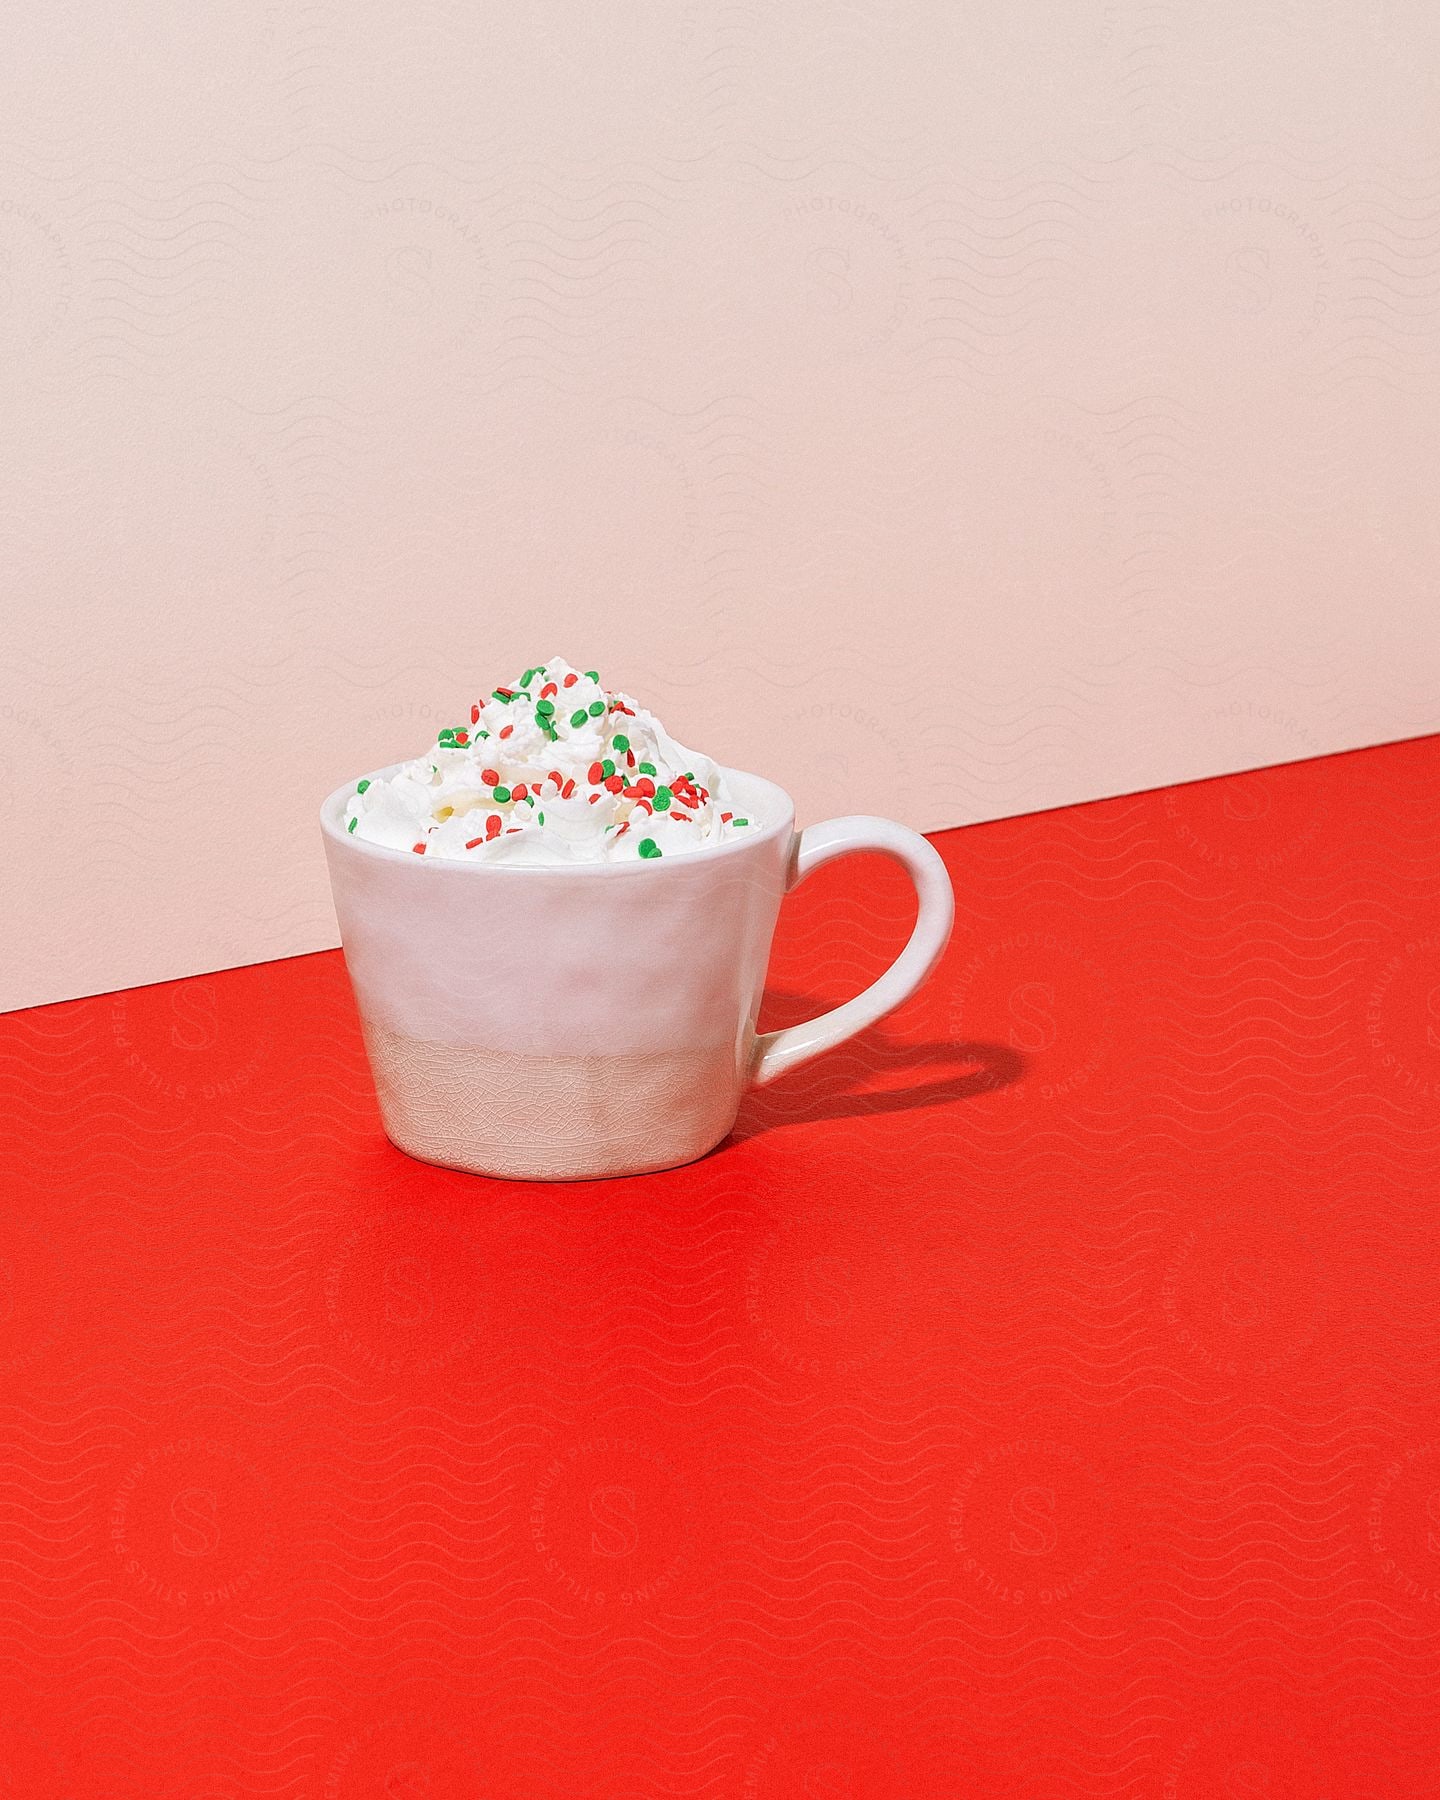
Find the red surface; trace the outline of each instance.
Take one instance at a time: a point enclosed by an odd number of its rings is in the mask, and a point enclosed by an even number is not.
[[[1440,1499],[1435,1178],[1440,1147],[1440,739],[943,835],[960,913],[939,978],[881,1032],[753,1098],[736,1141],[691,1169],[629,1183],[536,1187],[496,1184],[411,1164],[381,1137],[339,958],[332,954],[39,1010],[0,1021],[7,1203],[1,1228],[0,1795],[162,1800],[459,1796],[649,1797],[1152,1796],[1159,1800],[1394,1800],[1440,1794]],[[886,864],[852,862],[814,878],[787,908],[775,964],[777,1019],[843,996],[892,954],[909,917],[903,883]]]

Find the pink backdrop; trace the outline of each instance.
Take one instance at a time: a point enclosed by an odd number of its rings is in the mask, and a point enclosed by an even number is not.
[[[251,0],[91,0],[69,23],[52,9],[15,16],[0,65],[0,388],[7,425],[0,522],[11,645],[0,666],[0,778],[13,815],[0,884],[19,925],[0,1000],[10,1007],[310,949],[335,941],[313,811],[342,776],[416,750],[476,689],[558,651],[652,700],[682,738],[791,786],[805,817],[868,808],[930,828],[1314,754],[1440,726],[1440,656],[1431,622],[1440,360],[1440,153],[1434,129],[1440,26],[1428,0],[939,6],[550,5],[475,8],[433,0],[270,6]]]

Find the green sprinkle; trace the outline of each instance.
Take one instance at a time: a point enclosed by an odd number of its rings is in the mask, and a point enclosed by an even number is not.
[[[554,705],[552,701],[546,700],[541,700],[536,703],[535,710],[538,719],[545,720],[554,712]]]
[[[537,821],[539,825],[543,827],[545,822],[545,816],[543,812],[539,812],[537,815]]]
[[[656,790],[652,803],[655,811],[664,812],[669,810],[672,800],[672,792],[668,786],[660,785]]]
[[[748,826],[749,822],[748,818],[741,817],[733,820],[732,823],[736,826]]]
[[[484,739],[488,738],[490,734],[485,730],[481,729],[478,733],[479,738]]]
[[[508,704],[513,697],[512,695],[501,690],[493,690],[492,697]]]
[[[597,717],[603,714],[605,710],[605,703],[599,699],[590,704],[588,710],[590,717]]]
[[[357,787],[357,794],[362,794],[366,792],[371,784],[369,778],[360,780]]]
[[[358,817],[350,820],[347,827],[348,832],[352,833],[355,831],[358,821]]]
[[[495,801],[503,803],[509,801],[511,797],[511,790],[506,786],[501,785],[495,787],[492,791],[492,795]]]
[[[612,759],[606,758],[602,760],[602,769],[603,777],[607,779],[614,776],[616,772],[615,765]]]
[[[580,709],[571,715],[570,722],[572,728],[578,728],[585,725],[588,715],[585,709]]]
[[[657,772],[655,765],[652,763],[643,761],[638,764],[638,772],[649,775],[653,777]]]
[[[598,671],[590,670],[585,672],[588,679],[592,680],[598,684]]]
[[[623,752],[628,751],[630,747],[630,742],[627,736],[623,734],[616,734],[613,739],[614,748]]]
[[[522,690],[528,686],[534,674],[538,672],[535,668],[527,668],[520,680],[519,686]]]
[[[653,839],[648,837],[641,840],[638,847],[638,854],[643,859],[652,859],[661,857],[662,853],[659,847]]]

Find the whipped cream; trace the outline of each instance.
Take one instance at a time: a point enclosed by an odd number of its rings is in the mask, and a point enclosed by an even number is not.
[[[672,740],[652,714],[622,693],[604,689],[595,670],[580,672],[553,657],[471,707],[468,722],[441,729],[431,750],[389,776],[360,780],[345,807],[346,830],[370,842],[437,858],[542,864],[652,859],[699,851],[756,828],[757,821],[732,801],[718,765]]]

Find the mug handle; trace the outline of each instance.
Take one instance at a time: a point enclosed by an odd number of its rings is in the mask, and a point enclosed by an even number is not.
[[[832,1047],[883,1017],[913,993],[930,973],[946,946],[953,922],[954,896],[948,872],[938,851],[917,832],[884,818],[857,815],[839,818],[803,829],[795,840],[786,888],[788,892],[818,866],[851,852],[877,850],[904,865],[915,886],[920,909],[908,943],[888,969],[858,996],[806,1022],[756,1037],[749,1078],[756,1086]]]

